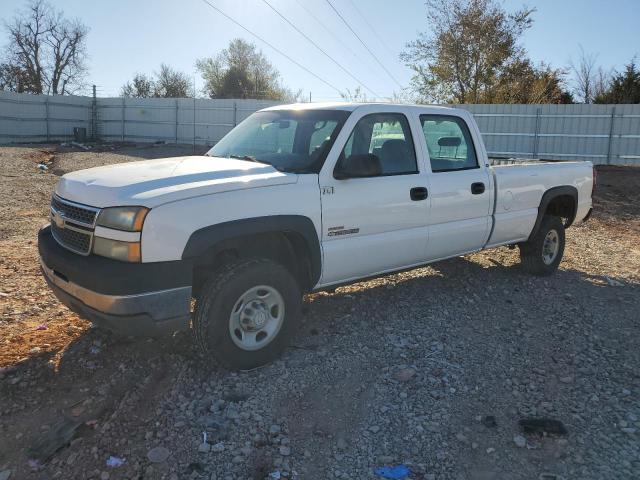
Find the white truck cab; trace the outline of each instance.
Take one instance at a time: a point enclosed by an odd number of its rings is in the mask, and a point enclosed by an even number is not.
[[[431,106],[332,103],[284,105],[258,111],[231,131],[204,156],[180,157],[127,163],[69,173],[60,179],[51,202],[51,224],[38,234],[43,274],[60,301],[98,325],[129,334],[149,335],[191,328],[201,348],[229,368],[252,368],[278,357],[297,324],[303,294],[500,245],[519,245],[524,269],[543,276],[556,271],[564,251],[564,228],[591,215],[594,172],[590,162],[519,162],[515,165],[491,166],[474,118],[465,110]]]

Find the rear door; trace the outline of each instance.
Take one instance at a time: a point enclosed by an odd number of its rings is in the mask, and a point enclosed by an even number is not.
[[[488,238],[491,222],[492,200],[492,182],[485,165],[481,163],[483,153],[476,146],[472,133],[464,119],[458,116],[437,114],[421,114],[419,118],[431,170],[430,189],[431,207],[429,217],[429,241],[427,257],[431,260],[458,255],[482,248]]]
[[[359,115],[354,112],[341,133],[319,176],[322,210],[323,284],[338,283],[424,262],[428,237],[427,222],[429,203],[427,186],[428,176],[414,140],[422,136],[416,121],[411,125],[405,113],[389,111]],[[375,155],[380,161],[380,173],[366,178],[335,179],[335,166],[341,159],[354,155]]]

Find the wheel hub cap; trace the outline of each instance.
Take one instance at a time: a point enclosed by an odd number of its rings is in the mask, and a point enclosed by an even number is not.
[[[243,350],[257,350],[262,348],[272,341],[277,335],[283,323],[285,311],[284,299],[280,293],[273,287],[262,285],[251,288],[241,295],[235,303],[229,318],[229,333],[234,343]]]
[[[551,265],[556,258],[559,250],[559,236],[556,230],[550,230],[545,237],[543,244],[542,252],[543,262],[547,265]]]

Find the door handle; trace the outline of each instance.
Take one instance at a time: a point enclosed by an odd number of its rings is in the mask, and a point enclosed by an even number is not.
[[[471,184],[471,193],[475,195],[477,194],[481,194],[485,192],[485,184],[481,182],[476,182]]]
[[[410,189],[410,196],[411,200],[416,201],[424,200],[428,198],[428,191],[426,187],[415,187]]]

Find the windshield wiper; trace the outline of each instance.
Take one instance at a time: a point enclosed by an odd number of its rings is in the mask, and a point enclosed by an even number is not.
[[[246,155],[237,155],[232,154],[228,155],[228,158],[238,159],[258,163],[264,163],[266,164],[267,162],[257,160],[254,156]]]
[[[261,160],[256,159],[254,156],[246,155],[235,155],[231,154],[227,156],[230,158],[237,159],[259,163],[271,166],[277,170],[280,171],[284,171],[283,169],[271,163]]]

